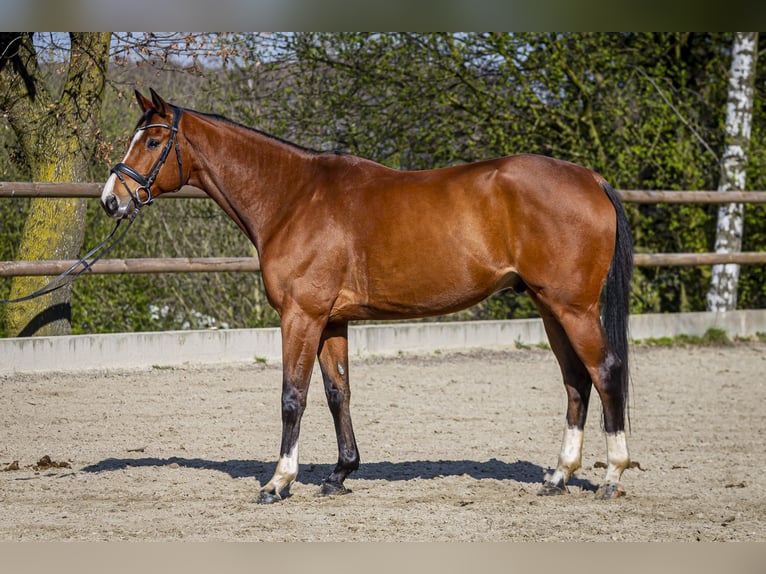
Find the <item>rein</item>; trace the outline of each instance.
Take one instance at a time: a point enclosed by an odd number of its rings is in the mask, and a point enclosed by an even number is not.
[[[0,299],[0,304],[9,304],[18,303],[34,299],[72,284],[83,273],[91,270],[92,265],[114,248],[123,238],[139,213],[139,208],[136,208],[131,216],[127,221],[127,224],[120,234],[109,245],[108,243],[115,235],[123,220],[118,220],[112,230],[105,239],[76,262],[68,269],[56,277],[43,287],[32,293],[25,296],[13,299]],[[70,276],[72,278],[68,281],[62,281]],[[75,271],[80,265],[83,268]],[[93,256],[89,262],[87,259]]]

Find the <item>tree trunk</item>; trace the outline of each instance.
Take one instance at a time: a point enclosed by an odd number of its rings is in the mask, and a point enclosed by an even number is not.
[[[0,104],[20,143],[34,182],[82,182],[93,154],[100,125],[100,111],[109,57],[110,33],[70,33],[71,48],[67,76],[60,97],[54,99],[40,72],[31,33],[2,34],[0,45],[3,49],[0,61]],[[83,199],[51,199],[39,198],[32,201],[18,252],[19,260],[72,259],[78,256],[83,240],[86,207]],[[71,333],[70,286],[26,302],[9,305],[6,315],[7,329],[10,336],[59,335]],[[10,299],[26,295],[47,284],[52,277],[16,277],[10,282]]]
[[[718,191],[723,192],[746,189],[746,166],[750,139],[757,54],[758,33],[735,33],[729,77],[725,140]],[[739,265],[735,264],[713,265],[710,289],[707,296],[707,307],[709,311],[725,311],[737,309],[737,290],[739,275]],[[743,204],[723,204],[719,207],[715,250],[718,254],[741,251],[743,228]]]

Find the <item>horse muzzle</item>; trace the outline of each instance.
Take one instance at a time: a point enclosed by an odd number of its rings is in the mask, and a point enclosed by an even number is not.
[[[126,219],[135,208],[134,198],[130,197],[123,203],[120,198],[114,191],[114,186],[117,178],[113,173],[105,184],[101,197],[101,205],[108,216],[114,219]]]

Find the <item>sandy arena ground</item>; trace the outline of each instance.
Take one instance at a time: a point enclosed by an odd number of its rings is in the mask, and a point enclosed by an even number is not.
[[[270,479],[278,453],[280,366],[259,364],[118,371],[0,375],[0,540],[397,541],[766,541],[766,344],[740,343],[732,347],[634,348],[630,451],[637,465],[622,477],[628,496],[608,503],[594,500],[593,492],[604,474],[605,448],[595,393],[586,432],[583,468],[571,482],[569,496],[536,497],[544,473],[555,464],[564,423],[565,395],[557,365],[550,351],[513,349],[351,360],[352,413],[363,466],[346,481],[353,494],[331,498],[316,498],[319,482],[329,473],[337,456],[333,426],[316,371],[302,425],[300,474],[289,499],[271,506],[252,504],[259,487]]]

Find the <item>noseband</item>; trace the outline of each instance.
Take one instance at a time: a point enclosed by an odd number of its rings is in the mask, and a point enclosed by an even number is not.
[[[151,187],[167,159],[171,148],[175,145],[179,174],[179,185],[174,191],[178,191],[183,185],[183,176],[182,161],[177,137],[178,127],[181,115],[181,110],[174,106],[169,106],[175,111],[172,125],[157,123],[148,124],[137,128],[136,132],[155,127],[169,129],[171,133],[160,155],[151,168],[147,176],[143,176],[126,164],[121,162],[115,165],[109,172],[115,174],[135,203],[137,208],[152,203],[154,198]],[[140,184],[133,193],[122,174],[127,176]],[[146,201],[140,199],[140,190],[145,190],[147,195]]]

